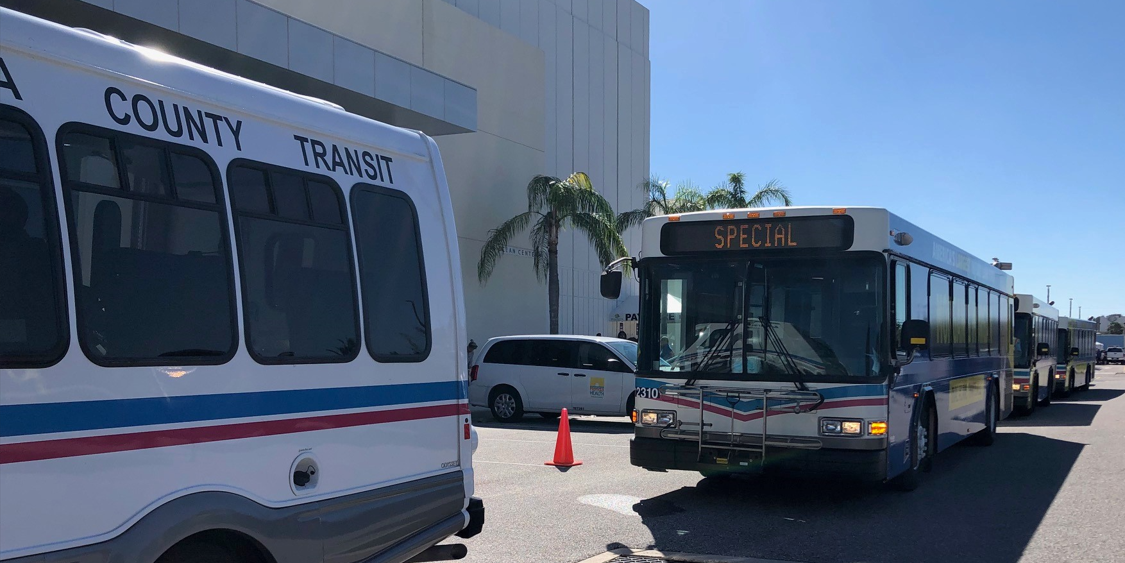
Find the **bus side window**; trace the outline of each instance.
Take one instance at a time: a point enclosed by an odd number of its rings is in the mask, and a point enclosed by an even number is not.
[[[359,354],[360,340],[355,273],[349,230],[342,220],[343,200],[339,187],[329,178],[244,160],[231,162],[228,178],[234,210],[243,294],[248,351],[257,362],[264,364],[329,363],[350,362]],[[337,211],[333,214],[322,211],[334,203]]]
[[[895,261],[893,270],[894,280],[894,301],[895,341],[897,350],[907,350],[901,339],[901,328],[905,321],[910,320],[909,271],[906,263],[899,261]]]
[[[929,292],[929,312],[931,339],[930,349],[932,357],[951,356],[953,341],[951,280],[931,271],[929,279],[930,283]]]
[[[351,196],[363,295],[366,343],[370,355],[378,362],[417,362],[425,360],[431,349],[431,334],[424,260],[417,211],[408,196],[404,192],[358,183],[353,189]]]
[[[0,368],[33,368],[50,366],[65,354],[68,342],[65,296],[59,228],[46,148],[41,131],[32,119],[20,111],[0,105]]]
[[[194,148],[79,124],[61,127],[58,140],[69,229],[73,238],[72,250],[79,341],[87,357],[97,365],[193,365],[222,364],[233,355],[237,344],[233,283],[225,208],[219,197],[219,176],[206,154]],[[199,184],[195,190],[210,191],[210,203],[177,194],[171,159],[176,156],[202,162],[207,174],[184,173],[183,181]]]

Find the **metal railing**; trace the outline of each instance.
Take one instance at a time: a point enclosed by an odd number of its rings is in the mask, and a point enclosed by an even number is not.
[[[667,386],[662,388],[662,394],[698,401],[699,422],[677,421],[677,427],[663,430],[661,436],[665,438],[698,440],[698,461],[703,461],[706,448],[759,454],[761,463],[765,462],[767,447],[807,449],[820,449],[821,441],[813,438],[777,437],[771,438],[768,433],[768,421],[770,413],[784,412],[795,413],[811,411],[823,403],[823,397],[817,392],[792,389],[749,388],[701,385],[697,386]],[[760,433],[735,432],[736,406],[749,401],[761,401],[762,423]],[[729,432],[716,431],[714,424],[706,422],[707,405],[719,407],[722,402],[708,402],[715,398],[724,399],[728,406]],[[689,432],[680,429],[698,425],[697,431]]]

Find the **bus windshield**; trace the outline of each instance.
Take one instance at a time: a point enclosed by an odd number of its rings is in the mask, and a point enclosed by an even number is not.
[[[885,320],[885,259],[880,255],[854,256],[831,258],[787,258],[682,262],[664,261],[645,267],[645,306],[654,322],[647,323],[641,345],[641,363],[647,370],[682,374],[686,378],[806,381],[882,377],[889,366]]]
[[[1014,346],[1015,368],[1028,368],[1030,364],[1031,353],[1034,346],[1032,342],[1031,317],[1028,313],[1018,313],[1015,315],[1014,328]]]

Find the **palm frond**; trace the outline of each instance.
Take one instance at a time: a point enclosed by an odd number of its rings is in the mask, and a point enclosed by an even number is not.
[[[790,191],[774,179],[759,187],[756,193],[747,200],[747,207],[762,207],[772,203],[779,203],[785,206],[792,206],[792,201]]]
[[[483,284],[487,282],[494,270],[496,263],[503,254],[504,249],[515,235],[527,228],[532,219],[537,213],[531,211],[520,214],[508,220],[495,229],[489,231],[488,238],[483,246],[478,264],[478,280]]]
[[[545,218],[536,222],[531,229],[531,235],[533,266],[535,270],[537,279],[541,281],[546,281],[549,271],[549,258],[548,245],[550,232],[549,227],[549,221]]]
[[[706,197],[689,179],[679,184],[665,211],[666,214],[683,213],[705,210],[707,208]]]
[[[598,255],[601,265],[605,266],[615,259],[628,255],[622,238],[611,222],[601,215],[589,213],[578,213],[568,217],[568,222],[585,235],[590,241]]]
[[[528,211],[543,211],[544,206],[547,202],[550,191],[553,185],[561,181],[557,178],[552,176],[542,175],[536,175],[529,183],[527,187],[528,197]]]
[[[630,228],[640,225],[645,219],[654,215],[649,209],[643,208],[620,213],[616,216],[615,223],[615,229],[619,233],[623,233]],[[650,206],[653,202],[647,202],[646,207]]]
[[[713,209],[734,208],[739,206],[733,195],[728,189],[721,187],[717,187],[705,195],[704,199],[707,209]]]
[[[554,185],[549,196],[549,203],[562,222],[567,216],[579,213],[591,213],[601,215],[612,221],[614,214],[613,208],[605,198],[595,190],[586,174],[581,172],[576,172],[563,181]]]

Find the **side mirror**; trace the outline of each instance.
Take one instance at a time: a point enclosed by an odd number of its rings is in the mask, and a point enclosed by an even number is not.
[[[600,281],[600,292],[603,298],[610,299],[616,299],[620,297],[622,282],[622,272],[618,270],[601,273]]]
[[[1045,343],[1039,343],[1037,347],[1037,356],[1050,356],[1050,348],[1049,344]]]
[[[1080,355],[1080,351],[1078,347],[1072,347],[1070,350],[1070,355],[1075,357]]]
[[[912,319],[904,322],[901,329],[901,340],[907,350],[928,350],[929,325],[927,321]]]

